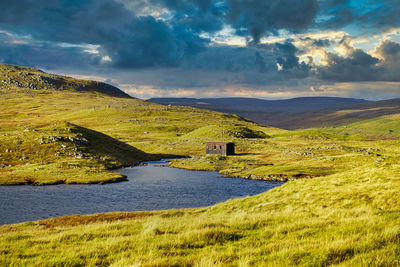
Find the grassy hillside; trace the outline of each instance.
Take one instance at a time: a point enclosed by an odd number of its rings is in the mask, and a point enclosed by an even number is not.
[[[175,107],[168,107],[128,97],[122,92],[118,93],[113,88],[107,91],[102,90],[107,86],[89,87],[93,82],[46,74],[36,69],[5,65],[0,65],[4,86],[0,87],[0,161],[0,184],[41,184],[64,183],[102,183],[122,180],[124,177],[108,170],[135,164],[140,161],[165,157],[172,157],[202,153],[205,145],[194,140],[190,143],[185,142],[181,137],[199,128],[218,124],[245,129],[247,134],[252,133],[251,128],[260,126],[233,115],[229,115],[191,108]],[[46,83],[32,81],[45,79]],[[51,77],[53,82],[49,82],[45,77]],[[63,80],[64,84],[52,83]],[[213,140],[216,136],[210,136]]]
[[[170,107],[96,90],[78,90],[74,87],[58,90],[45,87],[31,88],[16,83],[0,88],[0,184],[100,183],[118,181],[126,178],[109,170],[143,160],[177,156],[192,156],[172,162],[175,167],[199,170],[217,170],[224,174],[252,179],[284,180],[289,182],[280,187],[256,196],[230,200],[211,207],[153,212],[117,213],[62,217],[13,225],[0,226],[0,265],[31,266],[65,265],[70,266],[93,265],[130,266],[258,266],[267,264],[273,266],[299,265],[304,266],[399,266],[400,240],[400,144],[396,137],[400,128],[397,115],[356,123],[342,127],[291,131],[261,126],[237,116],[188,107]],[[204,146],[207,141],[235,141],[237,156],[204,156]],[[19,72],[41,72],[33,69],[18,68]],[[87,82],[69,78],[72,85]],[[381,133],[391,134],[393,138],[382,137]],[[22,82],[26,75],[18,74]]]
[[[164,106],[128,97],[112,96],[96,90],[80,91],[74,87],[63,90],[54,90],[46,87],[28,88],[14,84],[0,89],[0,112],[0,184],[96,183],[119,181],[125,177],[108,170],[137,163],[139,161],[163,157],[192,156],[191,158],[175,161],[172,166],[183,168],[202,170],[216,170],[227,175],[254,179],[285,180],[323,176],[347,170],[365,162],[374,162],[378,157],[375,152],[375,142],[360,138],[356,139],[339,134],[323,134],[317,131],[292,132],[261,126],[236,116],[188,107],[176,107]],[[204,157],[205,142],[222,140],[235,142],[237,155],[230,157]],[[29,68],[3,66],[3,76],[17,75],[13,68],[18,68],[18,73],[44,73]],[[55,79],[68,79],[70,84],[83,84],[88,82],[53,75]],[[23,84],[28,74],[18,74],[19,83]],[[394,154],[393,150],[384,148],[380,154]],[[8,67],[11,74],[4,73]]]
[[[33,129],[26,128],[22,131],[8,132],[2,136],[0,146],[2,165],[0,172],[0,184],[45,184],[68,183],[101,183],[125,180],[125,176],[106,170],[129,165],[132,165],[140,159],[152,158],[143,152],[101,133],[68,123],[63,122]]]
[[[72,88],[61,90],[53,90],[50,83],[46,88],[39,84],[34,88],[20,87],[14,84],[0,89],[0,145],[0,184],[40,184],[63,183],[102,183],[122,180],[124,177],[109,170],[125,166],[132,165],[140,161],[165,157],[190,156],[190,158],[173,161],[171,166],[196,170],[215,170],[227,175],[246,178],[284,181],[301,178],[310,178],[329,175],[350,170],[362,164],[373,162],[396,156],[398,152],[396,140],[376,141],[373,135],[357,134],[362,128],[363,123],[345,128],[336,128],[294,131],[289,131],[261,126],[237,116],[188,107],[164,106],[137,99],[126,97],[123,93],[117,94],[112,90],[105,94],[102,89],[81,91],[71,84],[90,84],[91,82],[51,75],[54,80],[61,79],[68,80]],[[237,155],[227,157],[203,155],[206,141],[235,141]],[[24,84],[25,78],[34,75],[49,75],[35,69],[2,65],[3,77],[14,75],[19,84]],[[373,131],[384,128],[385,133],[395,135],[398,125],[395,117],[391,123],[383,122],[381,128],[367,124],[364,128]]]
[[[50,74],[44,72],[38,69],[20,66],[4,64],[0,64],[0,88],[11,89],[21,88],[25,89],[25,92],[29,94],[30,90],[41,90],[62,91],[85,92],[96,92],[111,96],[126,98],[131,98],[130,96],[117,88],[105,83],[86,80],[78,80],[70,77]],[[32,91],[31,94],[35,94]]]
[[[376,139],[387,139],[400,140],[400,114],[393,114],[371,119],[361,121],[339,126],[324,129],[324,131],[334,133],[357,136],[362,136],[371,138]]]

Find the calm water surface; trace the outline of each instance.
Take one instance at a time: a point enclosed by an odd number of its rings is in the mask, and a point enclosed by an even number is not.
[[[232,198],[258,194],[282,184],[278,182],[271,182],[222,177],[217,172],[205,171],[193,171],[157,166],[167,161],[154,161],[145,166],[124,169],[119,172],[128,175],[129,182],[125,182],[101,185],[62,185],[40,186],[0,186],[0,224],[8,224],[42,219],[59,216],[75,214],[86,214],[121,211],[160,210],[164,209],[198,207],[211,205]]]

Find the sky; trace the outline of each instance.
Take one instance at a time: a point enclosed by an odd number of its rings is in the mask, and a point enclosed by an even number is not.
[[[267,99],[282,99],[309,96],[328,96],[361,98],[375,100],[400,97],[400,0],[39,0],[0,0],[0,62],[35,67],[54,73],[106,82],[118,87],[133,96],[144,99],[155,97],[193,97],[202,98],[225,97],[253,97]]]

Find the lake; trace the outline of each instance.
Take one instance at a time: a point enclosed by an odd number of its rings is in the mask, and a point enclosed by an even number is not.
[[[129,181],[102,185],[95,184],[89,185],[71,185],[29,186],[0,186],[0,224],[8,224],[42,219],[66,215],[79,214],[88,214],[118,211],[131,211],[158,210],[207,206],[233,198],[258,194],[283,184],[279,182],[274,182],[251,180],[236,178],[222,177],[219,173],[210,171],[191,171],[160,166],[167,163],[167,160],[147,162],[147,165],[130,168],[124,168],[118,172],[128,175]]]

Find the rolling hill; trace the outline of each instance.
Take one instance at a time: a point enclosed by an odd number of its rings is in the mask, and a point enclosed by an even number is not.
[[[302,98],[297,98],[282,100],[268,100],[253,98],[202,98],[198,99],[194,98],[151,98],[149,101],[167,105],[169,104],[174,105],[182,105],[193,106],[201,108],[218,109],[236,109],[252,111],[294,111],[298,112],[305,111],[313,111],[333,107],[348,105],[369,103],[369,101],[359,99],[332,97],[300,97]]]
[[[0,88],[5,88],[9,89],[14,88],[23,88],[27,90],[40,90],[63,91],[86,92],[96,92],[115,97],[130,98],[132,97],[130,96],[119,89],[115,87],[105,83],[94,81],[74,79],[70,77],[50,74],[48,74],[38,69],[13,65],[1,64],[0,67]]]
[[[254,179],[287,181],[284,185],[256,196],[230,200],[210,207],[177,210],[66,216],[33,222],[0,226],[0,266],[236,266],[259,266],[267,263],[273,266],[395,266],[399,265],[400,235],[400,144],[395,138],[381,138],[380,133],[397,135],[400,124],[397,114],[356,122],[338,127],[307,129],[292,131],[263,126],[238,116],[190,107],[162,105],[129,97],[113,88],[86,81],[48,74],[31,68],[2,65],[0,82],[5,81],[0,89],[0,184],[25,184],[34,185],[64,183],[100,183],[115,182],[127,179],[110,169],[132,165],[140,161],[165,157],[191,156],[175,160],[170,164],[175,167],[197,170],[214,170],[226,175]],[[204,144],[209,141],[223,141],[236,143],[237,154],[233,156],[204,156]],[[30,76],[49,76],[57,82],[34,82]],[[340,106],[341,116],[346,118],[346,112]],[[368,109],[371,103],[363,103],[363,109]]]
[[[377,118],[381,116],[400,113],[400,99],[394,99],[378,101],[368,101],[359,99],[343,98],[319,97],[310,97],[308,98],[297,98],[285,100],[266,100],[242,98],[191,99],[189,98],[153,98],[149,100],[158,103],[176,105],[190,106],[234,114],[250,119],[263,125],[287,129],[301,129],[337,126],[369,119]]]

